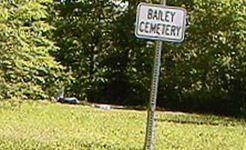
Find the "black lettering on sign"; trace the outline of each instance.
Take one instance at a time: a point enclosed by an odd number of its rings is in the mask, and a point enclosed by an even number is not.
[[[175,13],[176,12],[166,11],[165,16],[165,21],[168,22],[173,22],[174,21],[174,17]]]
[[[175,21],[174,20],[174,17],[176,13],[177,12],[170,12],[171,16],[171,22]]]
[[[156,33],[156,24],[151,24],[150,33]]]
[[[165,35],[170,35],[169,28],[170,30],[170,25],[166,25],[165,31]]]
[[[177,27],[177,36],[179,36],[181,31],[181,27]]]
[[[165,17],[164,13],[166,12],[161,11],[161,15],[160,20],[164,22],[165,21]]]
[[[171,30],[170,34],[171,36],[175,36],[176,27],[175,26],[171,26]]]
[[[162,22],[163,11],[159,10],[158,15],[158,20],[161,20]]]
[[[157,24],[156,34],[157,33],[159,35],[161,35],[160,30],[161,28],[161,24]]]
[[[149,10],[148,8],[147,19],[152,20],[159,20],[165,22],[173,22],[174,20],[174,19],[176,12],[169,11],[165,11],[156,9],[154,10],[150,8]]]
[[[155,10],[154,12],[153,19],[154,20],[160,20],[162,16],[162,11]]]
[[[150,19],[152,19],[153,10],[151,9],[149,9],[148,12],[147,18]]]
[[[166,28],[166,25],[165,24],[161,25],[163,26],[162,29],[162,34],[163,36]]]
[[[182,31],[182,27],[181,26],[177,26],[166,23],[162,23],[150,22],[141,21],[139,24],[139,32],[150,34],[152,34],[156,36],[157,35],[167,36],[178,37],[182,34],[181,31]]]
[[[140,22],[140,32],[144,32],[144,22],[142,22],[144,21]]]
[[[170,11],[166,11],[165,16],[165,21],[168,22],[169,22],[169,14],[168,16],[169,12]]]
[[[145,25],[145,32],[148,33],[150,32],[148,31],[150,23],[148,22],[146,22]]]

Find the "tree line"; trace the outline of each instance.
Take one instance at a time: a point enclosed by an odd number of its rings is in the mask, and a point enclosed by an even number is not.
[[[45,0],[15,0],[11,2],[7,1],[0,1],[0,99],[7,99],[15,97],[25,99],[46,99],[56,96],[61,88],[65,87],[65,96],[74,96],[82,100],[93,102],[121,104],[126,105],[146,105],[149,97],[155,42],[136,38],[134,33],[137,4],[144,1],[137,0],[133,1],[127,0],[110,0],[106,1],[96,0],[65,0],[61,1]],[[245,115],[246,111],[246,53],[245,48],[246,8],[243,0],[232,1],[226,0],[191,0],[185,1],[174,0],[167,1],[167,5],[186,8],[189,16],[184,43],[164,43],[158,99],[158,106],[171,109]],[[159,1],[150,1],[155,4]]]

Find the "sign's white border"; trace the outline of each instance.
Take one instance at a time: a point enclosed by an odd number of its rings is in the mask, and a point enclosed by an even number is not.
[[[149,39],[154,40],[158,40],[172,42],[182,42],[184,40],[186,23],[186,17],[187,13],[186,9],[180,7],[166,6],[158,4],[141,3],[140,3],[137,8],[136,23],[135,31],[135,35],[139,38]],[[137,26],[139,23],[139,19],[141,6],[144,6],[142,5],[146,6],[162,8],[174,9],[183,11],[184,13],[183,20],[183,24],[182,28],[183,28],[182,38],[180,39],[174,39],[162,37],[154,36],[150,36],[138,34],[138,30]]]

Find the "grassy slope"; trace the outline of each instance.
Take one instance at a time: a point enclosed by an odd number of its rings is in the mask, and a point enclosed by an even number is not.
[[[100,149],[142,149],[144,141],[146,116],[146,112],[119,110],[115,110],[105,111],[83,106],[72,106],[57,104],[41,103],[33,102],[29,102],[21,105],[11,106],[7,103],[0,103],[0,149],[62,149],[89,149],[93,150]],[[178,149],[197,150],[201,149],[208,150],[218,149],[225,150],[246,150],[246,123],[243,121],[232,120],[228,118],[223,118],[212,116],[205,116],[181,114],[180,115],[159,113],[159,117],[157,133],[157,150],[174,149]]]

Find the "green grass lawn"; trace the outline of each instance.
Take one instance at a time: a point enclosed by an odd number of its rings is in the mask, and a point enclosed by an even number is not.
[[[4,102],[0,102],[0,150],[5,150],[9,149],[13,150],[22,149],[20,150],[33,149],[47,150],[52,149],[60,150],[85,149],[95,150],[100,149],[111,150],[128,150],[143,149],[146,121],[146,111],[122,110],[111,110],[107,111],[89,107],[90,106],[76,106],[48,103],[50,102],[25,102],[21,104],[12,104]],[[192,150],[246,150],[246,122],[229,118],[203,115],[189,114],[181,114],[158,112],[156,149],[161,150],[171,149]]]

